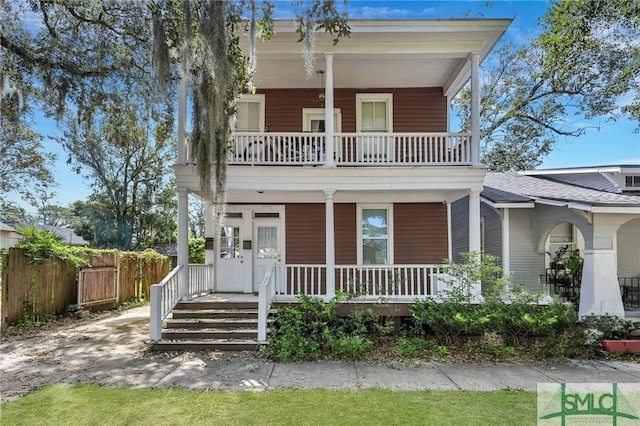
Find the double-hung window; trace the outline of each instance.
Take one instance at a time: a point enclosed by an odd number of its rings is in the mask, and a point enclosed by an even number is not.
[[[392,216],[392,207],[389,205],[368,205],[366,206],[360,206],[358,210],[358,235],[359,239],[358,254],[359,263],[365,265],[383,265],[392,263],[392,240],[391,236]]]
[[[264,120],[264,114],[265,96],[261,94],[257,94],[255,95],[242,95],[236,103],[236,112],[235,131],[240,132],[259,132],[263,131],[265,127]]]
[[[393,155],[393,138],[384,134],[393,133],[393,93],[361,93],[356,95],[356,131],[359,133],[366,133],[360,139],[358,146],[359,160],[366,162],[374,162],[392,159]]]

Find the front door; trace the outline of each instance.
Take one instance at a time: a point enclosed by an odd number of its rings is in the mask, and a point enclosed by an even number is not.
[[[228,206],[226,218],[217,243],[216,276],[216,291],[222,292],[257,293],[270,265],[284,260],[284,206],[275,206],[245,205],[243,206]]]
[[[267,272],[269,267],[275,263],[280,263],[282,260],[282,249],[283,239],[281,233],[281,225],[279,220],[264,220],[256,219],[254,222],[254,241],[255,245],[253,262],[253,291],[257,292]]]
[[[245,260],[244,251],[242,246],[243,240],[247,238],[242,219],[227,219],[221,231],[218,249],[217,270],[217,291],[222,292],[243,292],[246,280],[251,278],[247,274],[247,270],[251,264],[251,258]]]

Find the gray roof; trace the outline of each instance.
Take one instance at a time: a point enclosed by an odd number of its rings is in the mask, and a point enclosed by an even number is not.
[[[72,229],[68,228],[53,226],[48,226],[38,225],[38,228],[47,230],[51,232],[61,239],[63,243],[71,245],[89,245],[89,242],[82,237],[77,235]]]
[[[518,172],[521,174],[539,177],[545,177],[549,179],[566,183],[577,186],[616,193],[624,193],[623,189],[620,185],[625,179],[612,179],[612,176],[616,176],[640,173],[640,164],[633,165],[629,164],[626,165],[609,165],[547,169],[537,169]],[[637,195],[632,193],[630,195]]]
[[[530,176],[509,172],[504,173],[496,172],[488,172],[485,178],[483,196],[495,202],[521,202],[541,199],[589,204],[595,206],[619,206],[640,207],[640,197],[629,195],[619,194],[577,186],[552,180],[542,177]]]
[[[2,222],[0,222],[0,231],[11,232],[17,232],[14,228]]]

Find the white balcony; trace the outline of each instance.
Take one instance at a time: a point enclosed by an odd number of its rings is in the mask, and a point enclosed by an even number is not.
[[[228,160],[230,165],[291,166],[323,166],[328,164],[326,152],[334,152],[333,165],[338,166],[418,166],[443,165],[471,165],[471,135],[464,133],[338,133],[334,134],[332,150],[328,149],[325,133],[311,133],[239,132],[234,134]]]

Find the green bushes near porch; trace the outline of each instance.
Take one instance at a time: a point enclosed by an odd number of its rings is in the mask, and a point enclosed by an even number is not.
[[[268,357],[281,361],[290,361],[313,360],[325,356],[341,359],[358,359],[374,347],[373,337],[389,334],[394,327],[387,324],[385,319],[381,317],[371,309],[354,310],[348,316],[339,316],[336,309],[348,296],[340,291],[336,296],[327,302],[320,299],[302,295],[298,295],[298,306],[279,309],[270,328],[268,343],[262,350]]]
[[[263,350],[268,357],[281,361],[311,360],[321,358],[349,359],[390,357],[466,361],[537,360],[548,358],[595,358],[603,355],[600,346],[603,338],[627,336],[636,325],[614,317],[587,317],[578,322],[574,305],[516,288],[507,289],[508,275],[497,265],[495,257],[479,252],[464,254],[462,263],[447,262],[448,288],[437,297],[414,301],[410,308],[412,316],[404,319],[398,336],[389,336],[395,328],[390,319],[382,317],[373,308],[354,310],[347,316],[338,316],[338,306],[350,298],[342,292],[328,302],[302,295],[298,297],[298,306],[278,310],[269,331],[268,344]],[[483,293],[484,301],[477,304],[471,290],[479,279],[488,290]]]

